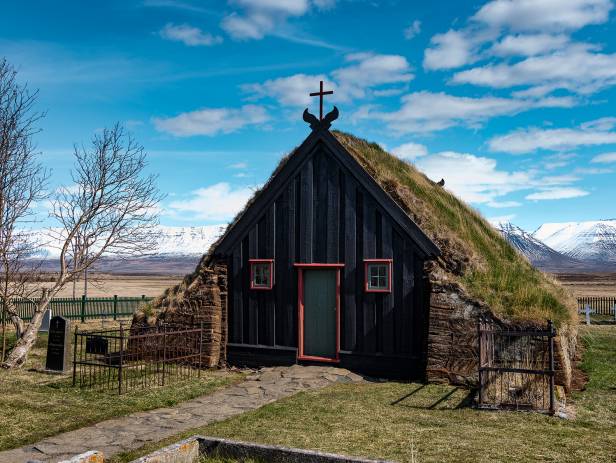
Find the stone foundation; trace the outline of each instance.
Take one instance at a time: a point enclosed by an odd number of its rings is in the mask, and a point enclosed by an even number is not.
[[[135,314],[133,321],[133,327],[145,324],[166,323],[187,326],[203,326],[204,330],[202,353],[202,361],[206,366],[211,367],[224,366],[226,359],[227,327],[227,267],[224,261],[205,262],[205,258],[200,264],[194,274],[185,277],[184,281],[177,286],[166,291],[164,295],[152,302],[152,308],[156,315]]]

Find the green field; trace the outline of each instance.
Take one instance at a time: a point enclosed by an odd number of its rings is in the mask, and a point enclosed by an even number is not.
[[[356,385],[339,385],[321,390],[302,393],[228,420],[184,433],[157,445],[162,446],[193,434],[200,434],[227,438],[408,462],[527,462],[542,461],[565,462],[614,462],[616,458],[616,326],[593,326],[581,328],[581,338],[586,347],[582,367],[591,378],[585,391],[572,393],[570,400],[576,413],[576,419],[568,420],[526,412],[494,412],[474,410],[465,406],[466,391],[449,386],[391,382]],[[114,462],[129,461],[155,448],[152,446],[114,458]]]

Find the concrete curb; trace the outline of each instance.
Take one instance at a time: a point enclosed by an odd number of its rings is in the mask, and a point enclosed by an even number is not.
[[[210,456],[242,460],[250,458],[270,463],[394,463],[390,461],[369,459],[301,449],[236,441],[202,436],[194,436],[185,440],[159,450],[132,462],[133,463],[197,463],[199,456]]]

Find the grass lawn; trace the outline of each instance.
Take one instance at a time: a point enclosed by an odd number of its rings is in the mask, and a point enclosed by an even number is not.
[[[140,411],[169,406],[203,395],[207,394],[241,379],[242,375],[223,372],[204,372],[201,377],[164,387],[147,390],[136,390],[119,396],[113,391],[92,391],[73,388],[71,375],[51,375],[30,370],[34,368],[41,368],[45,363],[47,335],[41,335],[24,369],[10,371],[0,370],[0,451],[35,442],[45,437],[85,426],[108,419]],[[79,329],[94,328],[95,322],[86,322],[85,326]],[[110,321],[105,326],[111,327]]]
[[[359,385],[338,385],[322,390],[302,393],[228,420],[186,432],[158,445],[162,446],[193,434],[199,434],[363,456],[415,462],[520,462],[543,461],[566,462],[614,462],[616,458],[616,326],[581,327],[582,339],[586,347],[582,368],[591,376],[586,390],[571,395],[577,412],[576,420],[564,420],[543,415],[520,412],[499,412],[479,411],[461,406],[468,392],[448,386],[390,382]],[[153,446],[119,456],[111,461],[124,462],[153,450]]]

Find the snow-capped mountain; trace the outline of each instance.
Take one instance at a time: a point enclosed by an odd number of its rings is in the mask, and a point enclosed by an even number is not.
[[[533,237],[543,242],[552,248],[572,258],[580,260],[616,264],[616,218],[611,220],[559,223],[547,223],[542,225],[533,233]]]
[[[533,265],[543,268],[560,268],[569,266],[575,263],[572,259],[562,254],[543,243],[524,230],[508,222],[502,222],[495,225],[497,229],[507,240],[511,245],[528,258]]]
[[[194,227],[184,227],[164,226],[160,225],[156,229],[157,245],[148,253],[154,256],[159,257],[192,256],[201,256],[208,250],[210,246],[224,231],[226,225],[213,225]],[[37,257],[52,259],[59,256],[61,242],[54,238],[54,233],[47,230],[36,230],[32,232],[35,241],[41,245],[41,251],[37,253]],[[112,254],[106,257],[114,257]]]

